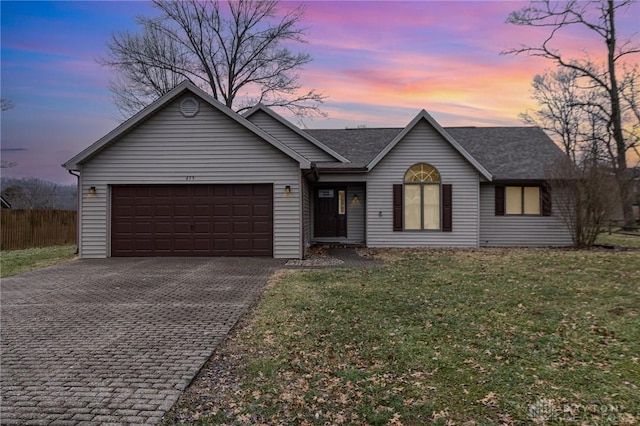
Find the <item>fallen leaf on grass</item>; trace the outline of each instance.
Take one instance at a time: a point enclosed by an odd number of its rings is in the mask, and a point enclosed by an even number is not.
[[[441,411],[436,413],[435,410],[432,414],[432,416],[433,420],[445,419],[443,418],[449,417],[449,413],[448,409],[444,409],[446,410],[441,410]]]
[[[401,418],[400,414],[396,413],[395,412],[392,418],[391,418],[387,424],[389,425],[396,426],[402,426],[403,424],[400,419]]]
[[[499,400],[498,395],[493,392],[490,392],[483,398],[475,401],[482,404],[483,405],[493,407],[497,406]]]

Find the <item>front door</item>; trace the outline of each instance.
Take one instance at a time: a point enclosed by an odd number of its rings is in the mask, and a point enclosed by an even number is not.
[[[315,193],[314,224],[314,231],[315,237],[324,238],[347,237],[346,220],[346,188],[332,187],[334,188],[317,188]]]

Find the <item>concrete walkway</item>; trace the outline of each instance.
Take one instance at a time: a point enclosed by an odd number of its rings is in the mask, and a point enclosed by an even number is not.
[[[283,265],[284,261],[261,258],[170,258],[114,259],[76,261],[2,280],[1,376],[0,424],[30,425],[157,424],[197,373],[216,347],[256,299],[270,275]]]
[[[308,269],[331,268],[340,268],[344,267],[351,268],[366,268],[384,265],[383,261],[367,257],[361,256],[355,247],[322,247],[310,250],[306,259],[302,260],[293,259],[288,261],[285,266],[291,269]]]

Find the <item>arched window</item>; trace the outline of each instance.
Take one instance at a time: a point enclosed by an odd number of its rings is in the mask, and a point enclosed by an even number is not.
[[[413,166],[406,171],[404,178],[404,230],[440,230],[440,198],[441,194],[440,187],[441,180],[440,175],[437,169],[430,165],[425,163],[421,163]]]

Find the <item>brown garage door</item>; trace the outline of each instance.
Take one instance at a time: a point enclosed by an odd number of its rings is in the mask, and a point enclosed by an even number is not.
[[[112,186],[111,256],[271,256],[273,252],[273,190],[270,184],[251,185],[154,185]]]

